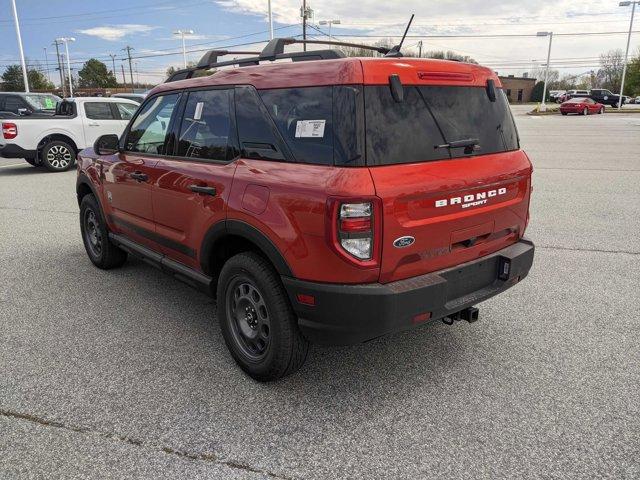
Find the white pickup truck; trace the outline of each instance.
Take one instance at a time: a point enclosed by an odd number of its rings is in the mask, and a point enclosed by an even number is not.
[[[0,157],[9,158],[23,158],[29,163],[35,166],[43,166],[49,170],[56,172],[68,170],[74,165],[77,153],[81,150],[92,145],[98,137],[108,134],[120,135],[139,106],[136,102],[124,98],[80,97],[59,102],[56,107],[56,114],[52,116],[1,116],[2,136],[0,136]]]

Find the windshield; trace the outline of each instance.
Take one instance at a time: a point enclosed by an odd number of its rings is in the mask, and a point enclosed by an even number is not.
[[[567,103],[581,103],[585,102],[586,99],[581,97],[575,97],[577,98],[573,98],[566,102]]]
[[[48,110],[55,111],[57,103],[62,99],[54,95],[26,95],[25,98],[29,105],[36,110]]]
[[[385,165],[403,163],[411,163],[488,154],[515,150],[519,148],[516,128],[505,95],[501,89],[497,89],[496,102],[489,101],[486,89],[480,87],[404,86],[404,101],[399,103],[393,99],[389,86],[365,86],[366,143],[367,161],[368,165]]]

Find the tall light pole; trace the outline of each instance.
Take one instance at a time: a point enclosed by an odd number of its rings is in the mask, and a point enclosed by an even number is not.
[[[15,26],[16,33],[18,44],[21,64],[23,75],[23,79],[25,88],[25,92],[29,93],[29,88],[27,70],[24,54],[19,23],[16,5],[15,0],[11,0],[12,2],[12,8]]]
[[[640,4],[640,1],[621,1],[618,5],[624,7],[632,5],[632,10],[629,31],[627,41],[625,54],[623,66],[623,70],[621,84],[620,92],[619,96],[618,109],[621,109],[622,103],[622,99],[626,74],[627,65],[627,61],[630,43],[631,37],[634,18],[635,8],[637,4]]]
[[[186,53],[185,39],[185,35],[193,35],[194,31],[189,29],[187,30],[179,30],[173,31],[174,35],[180,35],[182,40],[183,60],[184,67],[186,70],[187,66]]]
[[[272,15],[271,0],[268,0],[268,17],[269,25],[270,39],[274,39],[273,20]]]
[[[549,74],[550,62],[550,58],[552,43],[553,36],[553,32],[537,32],[537,36],[542,37],[549,36],[549,41],[547,59],[546,67],[545,72],[545,79],[544,83],[543,90],[542,102],[540,106],[540,111],[546,111],[546,106],[545,101]]]
[[[54,45],[56,49],[56,54],[57,64],[60,77],[60,84],[62,92],[62,95],[64,98],[65,94],[65,84],[64,77],[63,68],[60,57],[59,47],[61,43],[57,40],[56,39],[52,45]]]
[[[116,75],[116,71],[115,62],[116,55],[114,54],[109,54],[110,57],[112,61],[112,66],[113,68],[112,71],[115,79]]]
[[[333,20],[323,20],[319,21],[319,25],[328,25],[329,30],[328,31],[328,35],[330,39],[332,38],[331,31],[331,29],[332,25],[337,24],[341,24],[341,22],[338,18]]]

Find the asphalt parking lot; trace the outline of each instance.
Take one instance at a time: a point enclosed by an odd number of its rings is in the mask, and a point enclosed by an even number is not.
[[[514,109],[522,141],[535,167],[531,220],[528,235],[538,246],[530,277],[509,291],[480,305],[481,322],[448,326],[440,322],[355,347],[339,348],[313,347],[302,371],[275,384],[258,384],[242,374],[228,354],[214,317],[214,301],[139,261],[129,261],[121,270],[99,271],[87,259],[79,234],[74,172],[51,174],[10,159],[0,165],[0,479],[115,478],[349,479],[486,478],[640,478],[640,115],[610,113],[585,117],[527,117],[522,107]]]

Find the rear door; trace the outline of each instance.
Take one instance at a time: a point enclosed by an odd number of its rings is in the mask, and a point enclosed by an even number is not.
[[[154,226],[151,193],[152,187],[158,180],[157,172],[154,167],[166,152],[169,141],[168,133],[180,96],[176,93],[152,97],[140,109],[121,143],[124,148],[124,152],[103,159],[104,193],[106,200],[105,210],[108,214],[110,223],[116,231],[124,234],[139,243],[157,251],[161,249]]]
[[[476,259],[513,243],[523,234],[527,220],[530,162],[519,149],[516,130],[504,95],[500,89],[495,102],[489,100],[485,87],[450,87],[404,86],[404,102],[394,102],[389,87],[365,86],[365,99],[367,139],[367,158],[377,195],[383,200],[383,249],[380,281],[386,282],[427,273]],[[451,148],[446,145],[464,140],[468,147]]]
[[[210,88],[185,92],[178,119],[175,123],[172,155],[160,158],[154,168],[156,179],[152,195],[156,233],[162,244],[162,250],[168,257],[193,268],[198,268],[198,256],[202,240],[209,227],[225,219],[229,195],[238,157],[237,137],[233,111],[233,88]]]
[[[83,119],[85,142],[86,147],[92,145],[96,139],[103,135],[112,134],[120,135],[126,125],[123,126],[117,113],[112,107],[112,103],[100,101],[84,101],[82,109],[83,111]]]

